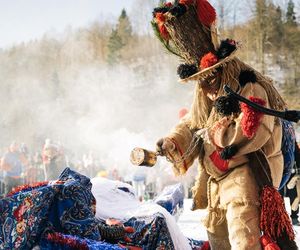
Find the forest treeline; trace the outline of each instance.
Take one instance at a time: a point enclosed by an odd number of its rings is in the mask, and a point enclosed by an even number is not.
[[[107,64],[112,66],[118,64],[132,64],[145,60],[146,64],[148,57],[160,57],[162,50],[151,32],[145,35],[133,32],[131,18],[124,8],[116,22],[95,22],[88,27],[75,30],[69,28],[65,30],[63,37],[57,38],[47,34],[41,39],[22,44],[1,52],[1,64],[5,63],[5,68],[1,67],[1,76],[7,75],[13,70],[20,70],[19,66],[22,66],[22,62],[26,64],[25,70],[32,68],[35,74],[38,67],[40,76],[49,74],[49,68],[54,68],[53,78],[59,71],[84,64]],[[224,22],[226,22],[226,13],[222,12],[220,27],[221,36],[234,38],[242,43],[242,49],[239,54],[241,58],[254,65],[264,73],[268,73],[268,68],[277,65],[284,75],[282,85],[286,85],[287,94],[293,95],[293,87],[300,83],[300,27],[295,8],[294,0],[289,0],[286,9],[282,9],[271,0],[255,0],[252,16],[249,20],[241,24],[237,24],[224,28]],[[222,11],[225,6],[219,6]],[[161,4],[166,1],[160,0]]]
[[[132,83],[136,89],[135,97],[143,99],[145,93],[150,94],[155,82],[169,81],[173,84],[165,83],[168,91],[174,89],[175,93],[182,91],[176,84],[176,67],[179,63],[177,58],[166,53],[152,31],[142,32],[137,31],[136,27],[139,23],[138,17],[151,19],[151,9],[143,10],[143,6],[151,7],[154,1],[143,0],[144,5],[138,5],[138,11],[130,12],[124,8],[116,20],[108,20],[96,21],[85,27],[76,29],[68,27],[61,35],[47,33],[40,39],[16,45],[8,49],[0,50],[1,104],[0,108],[16,115],[12,116],[5,115],[1,117],[0,130],[6,134],[16,128],[26,130],[31,123],[36,123],[37,115],[30,110],[32,104],[37,106],[41,99],[37,99],[39,94],[46,100],[58,99],[63,100],[80,79],[87,82],[92,81],[99,85],[109,85],[109,79],[119,73],[119,82],[123,81],[124,72],[130,72],[138,82]],[[250,18],[242,22],[236,22],[226,25],[226,11],[221,12],[219,27],[222,38],[232,38],[241,42],[242,46],[238,56],[259,70],[272,77],[291,108],[300,109],[299,87],[300,83],[300,21],[295,4],[300,4],[294,0],[290,0],[284,9],[271,0],[254,0]],[[78,105],[75,99],[64,107],[68,111],[75,113],[80,118],[88,109],[86,105]],[[42,108],[37,114],[53,112],[52,108],[44,112]],[[219,9],[223,10],[221,4],[227,1],[219,1]],[[80,72],[84,69],[85,71],[84,78]],[[29,83],[32,89],[28,92]],[[170,77],[170,71],[175,73]],[[22,108],[17,107],[18,102]],[[163,76],[167,71],[167,77]],[[141,14],[145,12],[148,16]],[[22,98],[28,94],[29,97]],[[126,84],[131,81],[126,80]],[[45,91],[48,95],[43,95]]]

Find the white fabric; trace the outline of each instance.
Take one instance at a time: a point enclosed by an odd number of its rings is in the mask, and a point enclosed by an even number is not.
[[[96,200],[96,217],[101,219],[114,218],[122,221],[126,221],[132,217],[146,216],[150,216],[156,213],[161,213],[165,217],[168,228],[169,231],[176,250],[180,250],[184,249],[186,250],[191,249],[187,239],[180,230],[174,218],[167,210],[160,206],[152,202],[142,203],[134,196],[134,190],[132,186],[128,184],[118,181],[114,181],[99,177],[91,179],[92,185],[92,192]],[[121,187],[129,188],[128,189],[131,193],[126,192],[119,189]]]

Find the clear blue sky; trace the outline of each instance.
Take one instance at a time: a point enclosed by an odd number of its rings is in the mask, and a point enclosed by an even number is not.
[[[77,27],[84,26],[94,21],[98,18],[111,16],[114,18],[120,14],[122,8],[131,9],[134,0],[0,0],[0,47],[8,47],[21,42],[41,37],[46,31],[55,31],[59,32],[63,31],[66,26],[70,25],[73,27]]]
[[[120,14],[122,8],[125,8],[129,13],[132,8],[135,0],[0,0],[0,48],[6,48],[23,41],[28,41],[32,39],[39,38],[47,32],[52,31],[61,32],[69,25],[75,28],[84,26],[96,20],[107,19],[111,18],[113,22]],[[219,3],[222,2],[228,10],[232,16],[235,7],[237,12],[237,21],[241,21],[248,18],[251,14],[254,0],[210,0],[218,12]],[[282,6],[285,11],[287,0],[273,0]],[[296,7],[297,15],[300,11],[300,0],[294,0]],[[157,3],[157,0],[152,1]],[[235,3],[233,8],[232,3]],[[143,15],[143,13],[138,14]],[[229,16],[229,21],[231,20]]]

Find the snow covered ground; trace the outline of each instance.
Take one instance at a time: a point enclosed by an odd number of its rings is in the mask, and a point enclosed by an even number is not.
[[[192,200],[187,198],[184,202],[184,209],[183,213],[179,216],[178,224],[184,235],[190,238],[205,240],[207,240],[206,230],[205,229],[201,222],[201,219],[205,218],[206,214],[206,210],[203,210],[191,211],[190,208],[192,204]],[[299,247],[300,245],[300,226],[296,226],[294,227],[296,234],[296,241]],[[288,205],[288,200],[285,200],[287,207],[287,211],[291,211]]]

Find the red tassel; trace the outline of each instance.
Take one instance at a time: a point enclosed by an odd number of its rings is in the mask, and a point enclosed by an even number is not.
[[[291,222],[289,216],[286,211],[283,199],[277,190],[273,187],[267,187],[266,185],[263,189],[261,196],[261,200],[262,206],[261,210],[260,227],[264,234],[265,235],[274,240],[280,237],[285,230],[290,240],[294,240],[295,236]]]
[[[257,130],[260,124],[261,120],[263,116],[263,113],[253,109],[253,108],[244,103],[241,104],[241,109],[243,113],[243,116],[241,121],[241,125],[243,133],[243,135],[250,139],[253,137]],[[251,96],[250,95],[249,100],[265,107],[266,102],[263,99]]]
[[[208,53],[201,58],[200,64],[200,68],[203,69],[207,68],[212,66],[218,62],[218,59],[216,55],[210,52]]]
[[[266,235],[262,235],[260,241],[261,239],[261,243],[264,250],[280,250],[280,247],[274,242],[273,242],[271,238]]]
[[[215,10],[207,0],[197,0],[197,12],[199,21],[203,24],[207,26],[211,26],[211,25],[216,19],[216,12]]]

